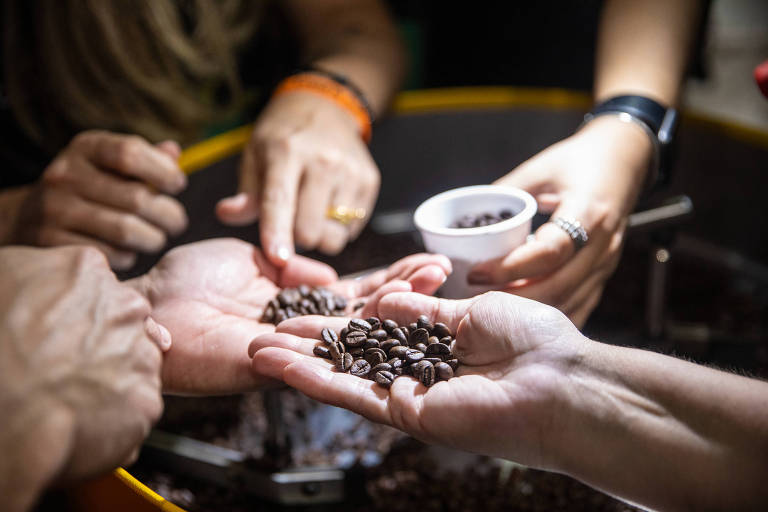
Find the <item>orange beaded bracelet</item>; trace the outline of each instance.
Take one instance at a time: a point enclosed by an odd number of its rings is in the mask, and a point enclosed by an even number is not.
[[[331,100],[349,112],[359,124],[361,137],[366,143],[370,141],[372,120],[369,113],[355,94],[346,87],[328,77],[310,72],[290,76],[281,81],[273,92],[273,97],[282,94],[295,91],[311,92]]]

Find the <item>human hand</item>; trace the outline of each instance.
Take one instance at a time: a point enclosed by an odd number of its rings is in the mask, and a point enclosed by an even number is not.
[[[565,312],[577,326],[581,326],[599,301],[605,283],[618,264],[629,213],[633,208],[642,185],[652,152],[651,143],[646,133],[639,127],[625,123],[612,116],[603,116],[593,120],[572,136],[548,148],[524,163],[495,183],[525,189],[536,197],[541,211],[553,212],[551,216],[579,220],[590,237],[587,244],[577,252],[572,241],[565,231],[551,223],[546,223],[536,231],[534,240],[517,248],[504,258],[476,266],[467,278],[474,284],[496,284],[502,289],[555,306]]]
[[[149,303],[131,288],[118,282],[108,267],[104,256],[92,248],[72,247],[46,250],[14,247],[0,250],[0,324],[4,330],[0,342],[0,406],[6,416],[0,435],[3,459],[0,463],[0,495],[9,500],[27,501],[54,480],[71,480],[89,477],[128,461],[162,411],[160,388],[160,351],[155,344],[168,333],[149,318]]]
[[[294,252],[294,241],[305,248],[332,254],[340,252],[349,241],[357,238],[366,220],[353,220],[349,225],[327,218],[327,208],[340,205],[352,208],[363,208],[369,215],[377,198],[380,181],[379,171],[359,133],[359,126],[352,116],[332,102],[312,93],[294,92],[274,97],[257,121],[250,141],[243,153],[240,171],[239,195],[221,200],[217,207],[217,216],[227,224],[248,224],[259,218],[261,243],[270,262],[281,267]]]
[[[114,269],[128,269],[134,264],[137,252],[157,252],[165,245],[167,237],[179,234],[186,228],[187,218],[183,206],[168,194],[179,193],[186,185],[186,178],[177,163],[180,149],[175,142],[167,141],[154,146],[139,137],[116,134],[103,131],[87,131],[79,134],[49,165],[24,202],[12,236],[17,243],[42,246],[85,245],[96,247],[105,254]]]
[[[248,343],[257,335],[274,331],[274,325],[260,322],[267,303],[284,287],[295,287],[299,285],[324,286],[348,299],[350,308],[359,300],[367,302],[362,314],[375,311],[378,299],[388,292],[416,290],[425,293],[432,293],[440,286],[451,269],[449,261],[443,256],[423,254],[409,256],[380,271],[358,280],[341,280],[329,266],[301,256],[292,256],[281,269],[272,265],[258,248],[248,243],[233,239],[215,239],[178,247],[169,252],[148,274],[132,281],[132,285],[149,299],[153,307],[153,318],[168,328],[173,338],[173,345],[165,355],[163,367],[163,384],[165,392],[216,394],[237,392],[265,385],[269,380],[250,371],[250,360],[247,353]]]
[[[316,400],[349,409],[374,421],[396,427],[425,442],[448,445],[468,451],[503,457],[541,468],[553,468],[551,454],[557,439],[558,411],[569,367],[578,356],[584,339],[563,314],[551,307],[509,294],[490,292],[471,299],[452,301],[411,293],[392,293],[378,302],[378,318],[390,318],[401,324],[412,322],[418,315],[425,314],[433,322],[443,322],[457,335],[453,352],[461,363],[455,377],[426,388],[414,378],[396,378],[388,391],[372,381],[334,371],[332,362],[311,355],[323,326],[340,330],[349,320],[341,318],[299,317],[280,323],[276,333],[263,335],[253,340],[249,348],[254,372],[281,380]]]

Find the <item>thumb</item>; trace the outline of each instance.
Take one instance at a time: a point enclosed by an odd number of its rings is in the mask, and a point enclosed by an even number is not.
[[[432,323],[442,322],[450,329],[452,333],[456,333],[460,322],[474,302],[476,298],[457,300],[440,299],[435,297],[412,292],[401,293],[391,293],[381,298],[378,307],[379,318],[386,319],[392,319],[402,326],[414,322],[421,315],[427,316]]]

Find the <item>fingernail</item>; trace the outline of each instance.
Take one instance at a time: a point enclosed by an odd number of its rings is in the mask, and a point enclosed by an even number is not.
[[[290,258],[291,252],[287,247],[283,246],[278,246],[274,253],[277,257],[279,259],[285,262]]]
[[[484,285],[491,284],[492,282],[491,276],[483,272],[479,271],[473,271],[468,274],[467,278],[468,284],[480,285]]]

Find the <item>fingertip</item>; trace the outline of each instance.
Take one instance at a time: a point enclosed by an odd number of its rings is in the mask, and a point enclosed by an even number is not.
[[[250,195],[244,192],[222,199],[216,204],[216,215],[222,223],[229,225],[239,226],[251,224],[258,219],[258,208]]]

